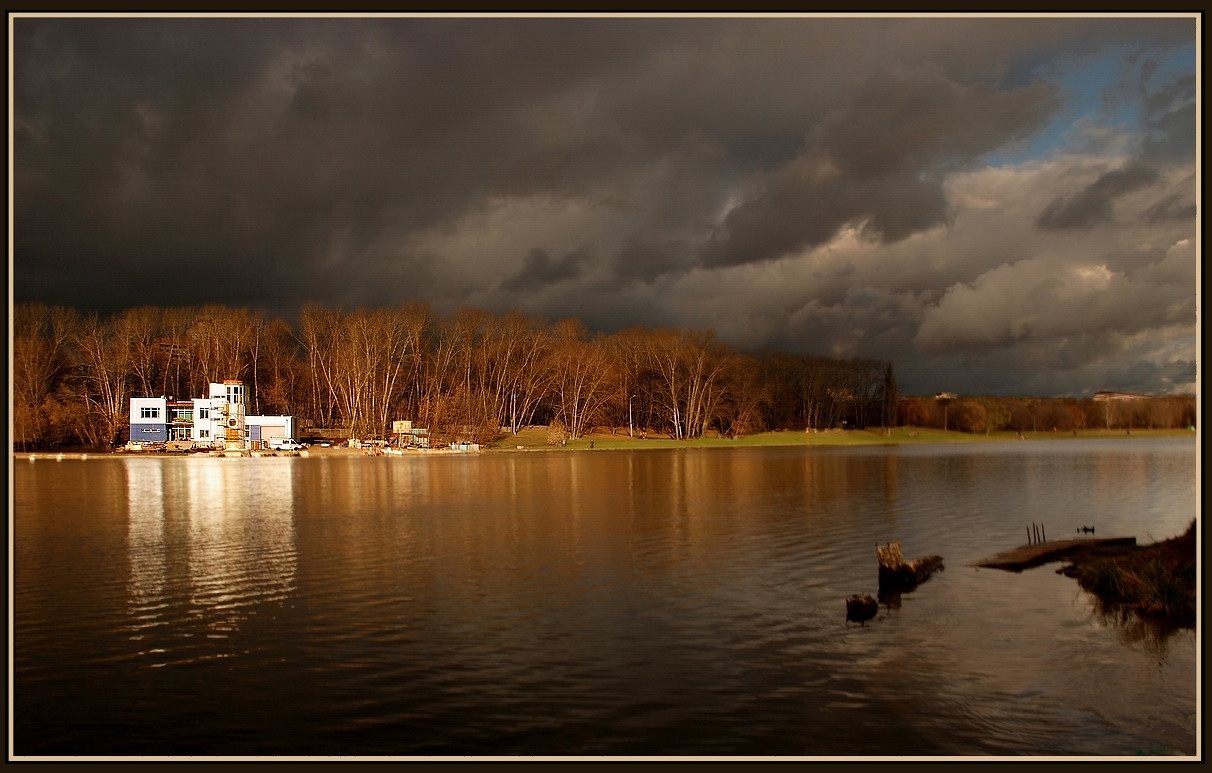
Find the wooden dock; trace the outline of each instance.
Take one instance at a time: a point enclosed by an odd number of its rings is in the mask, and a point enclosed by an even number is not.
[[[1019,571],[1062,559],[1080,551],[1091,548],[1136,546],[1136,537],[1112,537],[1110,538],[1094,538],[1059,540],[1021,546],[978,561],[972,566]]]

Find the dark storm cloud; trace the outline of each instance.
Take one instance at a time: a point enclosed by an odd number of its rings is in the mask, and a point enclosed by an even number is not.
[[[1195,114],[1196,97],[1194,75],[1184,75],[1147,96],[1145,105],[1147,133],[1141,155],[1145,160],[1167,162],[1192,158],[1194,151],[1196,119]]]
[[[1196,362],[1189,360],[1183,360],[1162,365],[1147,361],[1138,361],[1125,368],[1116,369],[1110,373],[1110,380],[1117,384],[1116,388],[1126,391],[1169,393],[1182,386],[1194,382],[1196,375]]]
[[[1194,106],[1194,75],[1182,75],[1150,92],[1148,84],[1158,67],[1152,59],[1146,59],[1140,66],[1139,80],[1144,112],[1144,133],[1138,157],[1123,168],[1106,173],[1080,192],[1054,200],[1040,214],[1036,225],[1046,229],[1086,229],[1114,222],[1113,205],[1118,198],[1150,187],[1159,181],[1160,175],[1154,165],[1189,160],[1194,156],[1195,123]],[[1194,218],[1194,201],[1189,206],[1172,196],[1143,215],[1143,219],[1153,223],[1168,219]]]
[[[946,222],[949,210],[942,187],[943,172],[969,164],[975,157],[1036,129],[1056,103],[1052,90],[1039,84],[1003,91],[981,84],[961,84],[932,66],[913,71],[882,72],[868,80],[850,102],[833,111],[807,134],[805,151],[773,175],[754,196],[731,211],[707,252],[708,262],[720,266],[774,259],[789,251],[823,244],[847,223],[862,223],[870,236],[887,243]]]
[[[1139,164],[1135,164],[1126,168],[1105,173],[1084,189],[1073,195],[1056,199],[1041,212],[1037,220],[1038,227],[1048,229],[1088,229],[1095,226],[1114,222],[1112,206],[1116,199],[1153,185],[1159,178],[1158,171]]]
[[[144,21],[70,22],[36,20],[17,24],[23,76],[16,93],[18,171],[18,221],[19,283],[26,285],[26,267],[42,266],[48,281],[71,265],[105,266],[109,280],[95,284],[93,298],[60,299],[80,303],[125,304],[124,290],[112,279],[159,266],[202,262],[252,266],[297,299],[327,296],[336,276],[356,285],[381,262],[409,260],[379,240],[450,220],[486,196],[581,185],[581,179],[606,177],[611,141],[590,131],[565,133],[558,104],[547,117],[548,99],[604,65],[603,56],[617,54],[584,25],[557,35],[548,22],[486,38],[472,24],[452,26],[418,22]],[[180,302],[199,301],[183,287]],[[560,64],[552,68],[536,50]]]
[[[898,24],[884,19],[865,26],[839,20],[240,20],[21,20],[15,25],[18,283],[36,294],[55,294],[53,285],[27,273],[27,266],[44,265],[52,276],[83,261],[119,273],[171,262],[222,260],[255,266],[297,298],[326,296],[336,265],[355,283],[367,262],[409,262],[398,242],[418,229],[450,224],[488,197],[575,193],[621,196],[639,221],[650,200],[629,190],[635,176],[695,142],[719,149],[715,165],[686,165],[665,187],[679,194],[730,185],[753,187],[754,171],[773,169],[773,183],[761,185],[727,221],[708,257],[714,263],[763,260],[796,245],[816,243],[848,220],[866,219],[873,234],[893,240],[945,218],[939,172],[1034,126],[1050,105],[1050,90],[1036,82],[1002,89],[996,84],[1007,64],[1058,39],[1078,46],[1130,33],[1116,24]],[[804,181],[796,170],[818,162],[837,165],[840,175],[833,183]],[[123,292],[100,281],[95,301],[122,304]],[[714,213],[678,212],[682,222],[709,229]],[[664,237],[664,222],[643,224],[649,242]],[[763,239],[759,232],[786,212],[790,220]],[[979,40],[991,53],[976,56],[969,46]]]
[[[683,271],[691,265],[693,260],[693,248],[688,242],[668,239],[659,240],[638,236],[629,240],[615,255],[614,270],[623,281],[635,280],[650,281],[667,274]]]
[[[1185,222],[1193,222],[1197,211],[1193,198],[1189,193],[1179,192],[1168,196],[1142,213],[1141,219],[1148,224],[1157,224],[1170,221]]]
[[[522,269],[507,280],[503,285],[505,289],[513,291],[534,291],[559,282],[576,277],[588,256],[585,251],[581,250],[568,253],[558,258],[553,258],[547,251],[540,248],[533,248],[527,255]]]
[[[597,327],[615,330],[633,323],[690,324],[727,307],[733,338],[755,345],[777,341],[794,309],[838,309],[802,314],[794,345],[841,351],[896,335],[909,342],[927,312],[923,305],[1007,262],[1050,252],[1037,238],[1066,239],[1065,229],[1035,233],[1031,222],[1042,202],[1055,202],[1047,224],[1100,222],[1155,170],[1150,210],[1124,214],[1162,250],[1187,234],[1193,197],[1175,189],[1170,171],[1194,164],[1194,78],[1162,74],[1163,54],[1194,41],[1191,19],[693,19],[279,19],[14,19],[14,297],[98,309],[216,302],[289,310],[307,301],[346,305],[425,300],[441,305],[519,306],[536,315],[580,314]],[[956,177],[981,169],[985,154],[1029,138],[1064,106],[1055,73],[1114,45],[1137,54],[1144,113],[1135,166],[1108,159],[1084,168],[1122,169],[1080,192],[1049,182],[1028,218],[991,221],[984,238],[898,250],[997,212],[1002,191],[956,199]],[[878,314],[852,288],[882,264]],[[802,278],[764,285],[787,259],[808,262]],[[852,233],[844,262],[827,257],[834,241]],[[938,323],[933,340],[951,340]]]

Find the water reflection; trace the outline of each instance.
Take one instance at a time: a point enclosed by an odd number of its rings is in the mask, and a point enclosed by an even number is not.
[[[1176,634],[1193,632],[1190,627],[1159,618],[1144,617],[1120,604],[1103,600],[1095,594],[1083,591],[1092,605],[1094,617],[1105,627],[1113,631],[1121,642],[1128,645],[1139,645],[1154,658],[1160,667],[1166,663],[1168,652],[1168,643]]]
[[[166,623],[160,619],[160,611],[167,605],[166,585],[169,581],[168,552],[166,545],[164,506],[163,465],[157,460],[130,460],[126,465],[127,527],[129,573],[127,597],[131,620],[132,640],[142,638],[142,630]]]
[[[1184,528],[1195,506],[1191,446],[1055,443],[999,448],[776,449],[500,454],[424,458],[120,459],[19,469],[15,521],[17,735],[27,752],[371,754],[1117,754],[1195,749],[1195,635],[1110,630],[1074,582],[1045,568],[1013,575],[966,564],[1023,540],[1022,523],[1042,520],[1059,533],[1090,502],[1099,503],[1099,531],[1168,535]],[[864,627],[844,625],[844,597],[878,590],[874,544],[901,539],[907,557],[941,554],[949,569],[900,597],[882,597],[880,613]],[[1101,474],[1107,465],[1146,470],[1147,478]],[[1143,467],[1123,456],[1151,457]]]
[[[235,650],[214,650],[215,644],[233,638],[255,608],[286,598],[294,590],[297,565],[293,519],[293,468],[276,460],[248,460],[202,459],[176,460],[126,459],[128,594],[131,640],[143,643],[154,665],[233,655]]]

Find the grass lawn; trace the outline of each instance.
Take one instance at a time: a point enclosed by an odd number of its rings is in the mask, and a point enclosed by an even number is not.
[[[1020,442],[1017,433],[1010,431],[977,434],[912,427],[894,428],[887,434],[879,428],[846,431],[836,430],[808,433],[801,431],[774,431],[745,436],[736,439],[711,437],[677,441],[666,436],[628,437],[626,427],[615,433],[599,432],[573,440],[558,448],[547,443],[547,426],[525,428],[515,435],[504,434],[498,438],[492,450],[559,450],[563,451],[590,450],[591,442],[593,450],[715,448],[766,446],[847,446],[990,442]],[[1133,430],[1129,436],[1124,430],[1078,430],[1077,438],[1196,437],[1190,430]],[[1028,440],[1073,439],[1073,432],[1028,432],[1023,435]]]

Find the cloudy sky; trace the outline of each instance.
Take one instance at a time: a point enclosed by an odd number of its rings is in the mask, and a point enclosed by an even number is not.
[[[421,300],[442,311],[467,306],[580,319],[607,332],[632,325],[712,328],[737,347],[892,360],[905,391],[1082,396],[1104,388],[1157,392],[1193,389],[1196,376],[1196,31],[1194,18],[1063,18],[287,19],[16,18],[13,28],[13,298],[108,311],[135,305],[233,304],[289,315],[305,301],[350,307]]]

